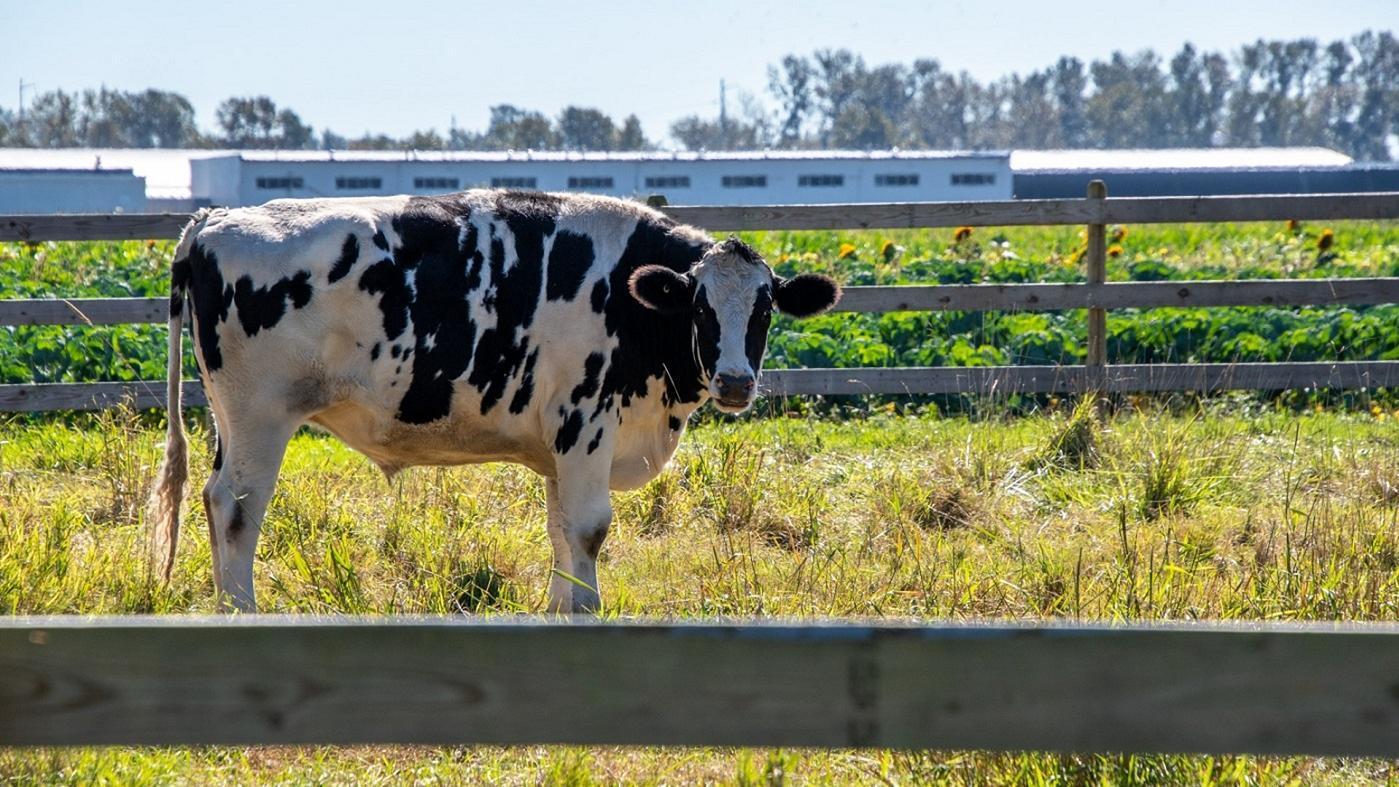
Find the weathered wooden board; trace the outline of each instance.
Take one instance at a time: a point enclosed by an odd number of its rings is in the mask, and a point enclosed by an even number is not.
[[[912,203],[873,203],[818,205],[711,206],[676,206],[663,209],[678,220],[714,231],[893,228],[1134,223],[1370,219],[1399,218],[1399,192],[1375,193],[1288,195],[1243,195],[1192,197],[1110,198],[1101,202],[1074,199]],[[183,214],[37,214],[0,216],[0,241],[175,239],[190,216]]]
[[[1347,389],[1399,385],[1399,362],[1320,362],[1312,363],[1170,364],[1108,365],[1100,375],[1086,366],[1050,366],[800,369],[764,371],[761,384],[764,393],[771,396],[792,395],[826,395],[956,393],[995,397],[1018,393],[1077,393],[1093,389],[1111,392],[1131,392],[1255,390],[1281,390],[1314,388]]]
[[[1187,391],[1208,393],[1231,390],[1352,389],[1399,386],[1399,361],[1323,362],[1300,363],[1108,365],[1101,373],[1084,366],[926,367],[768,370],[763,373],[760,386],[766,396],[893,394],[965,394],[992,397],[1021,393],[1079,393],[1092,389],[1111,392],[1150,392]],[[129,401],[137,409],[164,407],[164,381],[25,384],[0,385],[0,411],[99,410]],[[206,404],[200,382],[186,381],[183,388],[185,405]]]
[[[483,623],[466,619],[101,618],[0,619],[0,745],[414,743],[726,745],[1399,756],[1399,630],[1392,626],[1319,627],[1194,625],[1169,627],[657,624],[551,623],[533,618]]]
[[[0,412],[24,412],[68,410],[103,410],[126,402],[137,409],[165,407],[166,383],[162,380],[129,382],[16,384],[0,385]],[[186,381],[182,388],[183,404],[194,406],[207,404],[201,384],[197,381]]]
[[[132,213],[128,214],[36,214],[0,215],[0,241],[67,241],[175,239],[190,218],[190,214],[174,213]]]
[[[1096,307],[1108,309],[1170,307],[1345,305],[1369,305],[1399,302],[1399,278],[1358,278],[1346,279],[1120,282],[1097,285],[1072,283],[867,286],[847,287],[835,311],[848,312],[936,311],[981,311],[985,310],[1040,311]],[[0,300],[0,326],[11,325],[164,323],[167,318],[167,298],[75,298],[53,299]]]
[[[0,301],[0,325],[61,325],[74,324],[102,325],[165,322],[168,316],[169,300],[165,298],[124,297],[120,298],[20,299]]]
[[[883,204],[673,207],[664,209],[680,221],[715,231],[758,230],[935,228],[940,227],[1088,224],[1116,224],[1267,221],[1294,219],[1306,220],[1373,219],[1399,218],[1399,192],[1380,192],[1360,194],[1256,195],[1192,197],[1109,198],[1098,204],[1092,200],[1023,200],[946,203],[889,203]]]
[[[1066,283],[868,286],[846,288],[836,311],[875,312],[941,310],[970,311],[1044,311],[1095,307],[1107,309],[1174,307],[1342,305],[1366,305],[1399,303],[1399,278],[1360,278],[1352,279],[1264,280],[1222,280],[1123,282],[1096,284]]]

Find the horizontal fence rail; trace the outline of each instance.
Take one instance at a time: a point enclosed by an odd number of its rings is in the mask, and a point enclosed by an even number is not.
[[[982,202],[830,204],[749,206],[674,206],[661,209],[679,221],[715,231],[774,230],[932,228],[966,226],[1015,226],[1076,224],[1230,222],[1289,220],[1385,219],[1399,216],[1399,191],[1352,194],[1262,195],[987,201]],[[190,217],[186,214],[24,214],[0,216],[0,241],[174,239]]]
[[[1104,751],[1399,756],[1399,628],[1392,626],[1031,626],[558,624],[538,620],[223,618],[0,619],[0,745],[201,744],[590,744],[868,747],[1097,752]]]
[[[873,313],[908,311],[1046,311],[1096,307],[1109,309],[1175,307],[1347,305],[1373,305],[1399,302],[1399,277],[1297,280],[1209,280],[1122,282],[1099,284],[1065,283],[862,286],[846,287],[834,311]],[[0,325],[98,325],[166,322],[168,318],[168,298],[0,299]]]
[[[1368,389],[1399,386],[1399,361],[1342,362],[1157,364],[1116,364],[1103,367],[1061,365],[969,367],[827,368],[776,369],[762,372],[759,391],[766,396],[952,394],[994,397],[1017,394],[1076,394],[1094,391],[1116,393],[1191,392],[1209,394],[1233,390]],[[14,384],[0,386],[0,411],[31,412],[54,410],[96,410],[126,404],[138,409],[164,407],[166,398],[164,380],[123,382]],[[185,381],[182,390],[183,403],[192,407],[207,404],[200,381]]]

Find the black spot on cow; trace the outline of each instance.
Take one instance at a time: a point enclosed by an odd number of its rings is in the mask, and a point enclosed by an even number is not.
[[[601,443],[604,432],[603,428],[599,428],[593,438],[589,443],[585,452],[589,455],[593,454],[597,450]]]
[[[763,264],[762,260],[755,250],[735,235],[731,235],[714,246],[715,253],[735,256],[750,264],[757,265]]]
[[[598,528],[583,538],[582,543],[584,550],[590,558],[595,559],[597,558],[608,534],[608,527],[604,525]]]
[[[240,324],[248,336],[255,336],[262,330],[273,328],[285,314],[289,298],[293,307],[299,309],[309,303],[312,293],[309,271],[301,271],[294,276],[282,278],[269,287],[254,287],[250,276],[240,277],[235,284],[233,298]]]
[[[755,373],[760,370],[766,347],[768,333],[771,321],[773,300],[771,294],[771,290],[766,284],[758,289],[746,329],[745,340],[745,353],[750,364]]]
[[[328,275],[328,282],[333,283],[347,275],[359,256],[359,244],[357,236],[349,234],[343,244],[341,253]]]
[[[397,265],[415,271],[416,296],[411,305],[415,342],[401,351],[402,361],[412,358],[411,378],[399,406],[398,419],[408,423],[428,423],[449,415],[455,381],[466,373],[477,338],[477,326],[468,303],[469,295],[481,285],[482,255],[477,246],[479,235],[470,221],[470,209],[456,197],[411,198],[403,215],[393,221],[402,244],[394,251]]]
[[[576,444],[583,426],[584,420],[581,410],[574,409],[568,412],[557,432],[554,444],[555,452],[560,455],[566,454]],[[565,410],[560,407],[560,415],[565,415]]]
[[[540,219],[555,220],[561,211],[565,198],[557,194],[536,191],[506,190],[499,193],[496,198],[495,210],[498,215],[504,218],[511,216]]]
[[[233,507],[232,515],[225,534],[226,541],[233,544],[240,536],[246,525],[244,514],[241,502],[236,502]]]
[[[596,412],[611,408],[615,397],[623,407],[631,403],[632,398],[645,397],[651,380],[662,379],[665,385],[664,399],[667,403],[699,401],[702,391],[699,369],[695,362],[690,318],[684,315],[666,316],[648,309],[633,298],[620,296],[604,298],[604,321],[608,335],[619,337],[601,384]],[[688,271],[713,244],[700,236],[676,231],[675,222],[665,218],[644,217],[630,235],[622,255],[608,276],[608,293],[627,294],[629,280],[637,269],[646,265],[662,265],[678,272]]]
[[[226,286],[215,255],[208,252],[196,241],[192,246],[189,258],[189,289],[195,323],[192,327],[200,357],[207,372],[214,372],[222,367],[222,356],[219,342],[218,325],[226,320],[233,297],[233,288]]]
[[[536,348],[529,355],[525,363],[518,388],[509,405],[509,412],[513,414],[521,414],[532,399],[534,383],[534,371],[540,349]]]
[[[377,230],[372,237],[372,241],[375,246],[383,251],[387,252],[392,251],[386,237],[382,230]]]
[[[397,359],[400,357],[402,350],[401,345],[396,343],[390,346],[390,354],[392,358]]]
[[[606,357],[601,353],[594,352],[589,354],[584,365],[584,379],[572,390],[570,399],[573,404],[577,405],[584,399],[592,396],[597,393],[600,383],[600,376]]]
[[[595,284],[592,290],[590,299],[593,312],[599,314],[603,313],[606,305],[608,293],[608,284],[606,279],[599,279]]]
[[[681,419],[673,415],[668,417],[668,428],[672,431],[676,431],[680,430],[682,423]]]
[[[212,470],[217,471],[223,467],[224,453],[224,444],[221,436],[216,436],[216,448],[212,466]]]
[[[377,361],[381,353],[381,343],[377,342],[371,347],[370,355],[371,361]]]
[[[185,258],[172,263],[171,270],[171,283],[169,312],[170,318],[176,318],[182,316],[186,290],[189,286],[190,276],[190,264],[189,259]]]
[[[382,322],[385,335],[390,339],[397,339],[407,328],[409,306],[412,300],[412,294],[407,284],[404,272],[392,259],[385,259],[377,262],[367,268],[359,278],[359,289],[372,295],[380,295],[379,307],[382,315]]]
[[[581,288],[584,279],[594,263],[595,255],[591,238],[585,235],[564,230],[557,233],[549,255],[547,276],[546,297],[549,301],[572,300]]]
[[[481,392],[481,414],[486,414],[502,397],[508,383],[522,368],[529,348],[525,332],[533,322],[543,284],[545,240],[556,231],[555,218],[562,200],[558,196],[526,192],[503,192],[496,197],[495,212],[509,230],[514,240],[515,263],[506,269],[506,252],[503,239],[492,226],[489,260],[490,288],[496,320],[495,325],[482,331],[475,350],[468,382]]]
[[[695,344],[699,355],[700,369],[704,376],[711,377],[715,372],[718,362],[721,337],[721,328],[717,314],[710,304],[705,287],[701,286],[696,293],[694,315]]]

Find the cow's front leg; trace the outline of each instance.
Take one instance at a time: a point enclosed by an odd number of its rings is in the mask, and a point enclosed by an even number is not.
[[[600,605],[596,567],[596,560],[607,535],[612,516],[607,476],[610,471],[610,462],[568,463],[560,461],[558,479],[547,479],[548,526],[554,553],[554,570],[550,585],[549,610],[556,613],[586,613],[598,611]]]

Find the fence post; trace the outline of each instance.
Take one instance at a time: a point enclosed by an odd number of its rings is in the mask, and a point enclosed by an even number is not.
[[[1085,362],[1089,394],[1098,400],[1105,386],[1106,344],[1106,310],[1099,307],[1089,307],[1087,317],[1087,342]],[[1105,283],[1106,243],[1106,226],[1101,223],[1090,223],[1087,228],[1085,263],[1086,267],[1086,282],[1090,285]],[[1107,194],[1106,183],[1101,180],[1091,180],[1087,188],[1087,199],[1096,202],[1098,210],[1097,218],[1101,220],[1101,209]]]

